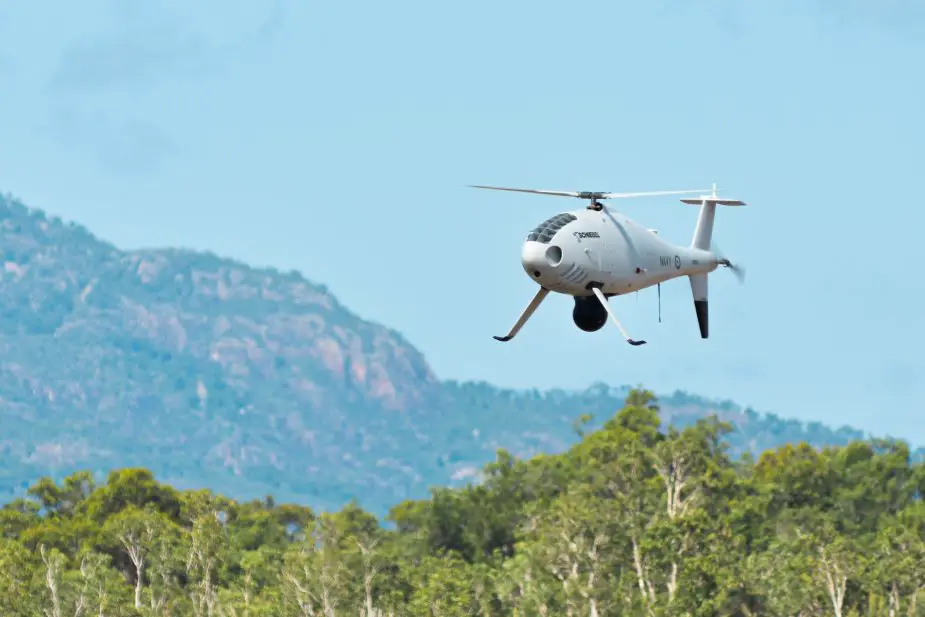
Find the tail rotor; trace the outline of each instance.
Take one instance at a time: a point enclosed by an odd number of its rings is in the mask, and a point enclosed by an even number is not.
[[[722,252],[714,241],[714,253],[717,257],[717,264],[728,268],[736,277],[740,284],[744,283],[745,275],[745,268],[740,264],[734,264],[728,259],[724,257]]]

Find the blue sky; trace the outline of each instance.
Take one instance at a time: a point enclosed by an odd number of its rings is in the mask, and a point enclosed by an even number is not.
[[[124,1],[0,3],[0,188],[65,219],[76,220],[121,247],[183,245],[304,274],[327,285],[351,310],[405,333],[444,378],[487,380],[503,386],[580,388],[598,380],[726,398],[785,416],[853,426],[925,442],[923,364],[925,281],[920,269],[925,197],[920,190],[925,139],[925,5],[916,2],[771,0],[728,1],[422,2],[125,2]],[[650,344],[631,349],[612,326],[590,336],[573,327],[569,298],[552,298],[513,342],[502,346],[490,337],[507,331],[535,290],[517,260],[526,231],[553,213],[581,205],[571,200],[475,191],[463,185],[477,183],[571,190],[631,191],[707,187],[714,181],[750,207],[719,211],[714,238],[724,253],[748,269],[745,286],[724,270],[711,276],[711,339],[700,341],[687,280],[662,286],[662,324],[658,324],[655,290],[613,301],[629,332]],[[671,198],[616,203],[629,215],[679,243],[689,244],[697,212]]]

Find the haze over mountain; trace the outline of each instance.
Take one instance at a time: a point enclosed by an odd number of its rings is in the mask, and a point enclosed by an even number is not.
[[[581,416],[591,414],[597,427],[621,407],[627,389],[595,384],[583,392],[502,390],[485,383],[460,383],[438,379],[421,353],[397,332],[353,314],[324,287],[296,273],[255,268],[210,254],[175,249],[123,251],[84,230],[7,197],[0,199],[0,294],[0,424],[0,496],[7,501],[44,474],[59,478],[75,470],[91,469],[102,475],[111,469],[137,465],[152,469],[160,479],[179,487],[205,487],[244,499],[272,493],[277,500],[296,500],[320,509],[335,508],[353,498],[377,514],[403,499],[425,496],[430,485],[465,483],[502,447],[519,456],[561,451],[577,440],[574,423]],[[817,423],[807,425],[680,393],[661,397],[663,420],[682,426],[713,412],[738,427],[730,439],[734,453],[759,450],[804,439],[816,446],[842,444],[865,436],[850,428],[832,430]]]

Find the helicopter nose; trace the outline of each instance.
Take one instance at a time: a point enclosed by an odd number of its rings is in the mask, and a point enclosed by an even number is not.
[[[522,265],[525,271],[533,278],[541,282],[544,276],[548,276],[562,261],[563,256],[561,248],[555,244],[547,244],[534,241],[526,241],[522,248]]]

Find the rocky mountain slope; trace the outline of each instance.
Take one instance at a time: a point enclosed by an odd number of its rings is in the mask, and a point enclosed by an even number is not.
[[[0,500],[11,498],[42,474],[58,477],[77,469],[92,469],[102,474],[115,467],[137,465],[152,469],[162,480],[180,487],[204,486],[242,498],[273,493],[276,498],[304,501],[318,508],[337,507],[353,497],[376,513],[405,498],[426,495],[428,485],[464,482],[502,446],[519,455],[559,451],[574,442],[573,421],[582,414],[593,414],[599,424],[621,406],[625,390],[596,385],[582,393],[502,391],[487,384],[440,382],[420,353],[396,332],[357,317],[323,287],[296,274],[256,268],[212,255],[180,250],[122,251],[83,230],[5,196],[0,204]],[[816,444],[841,443],[864,436],[847,428],[838,432],[756,414],[678,393],[662,400],[666,420],[682,425],[715,411],[740,428],[731,440],[736,449],[758,450],[801,438]]]

